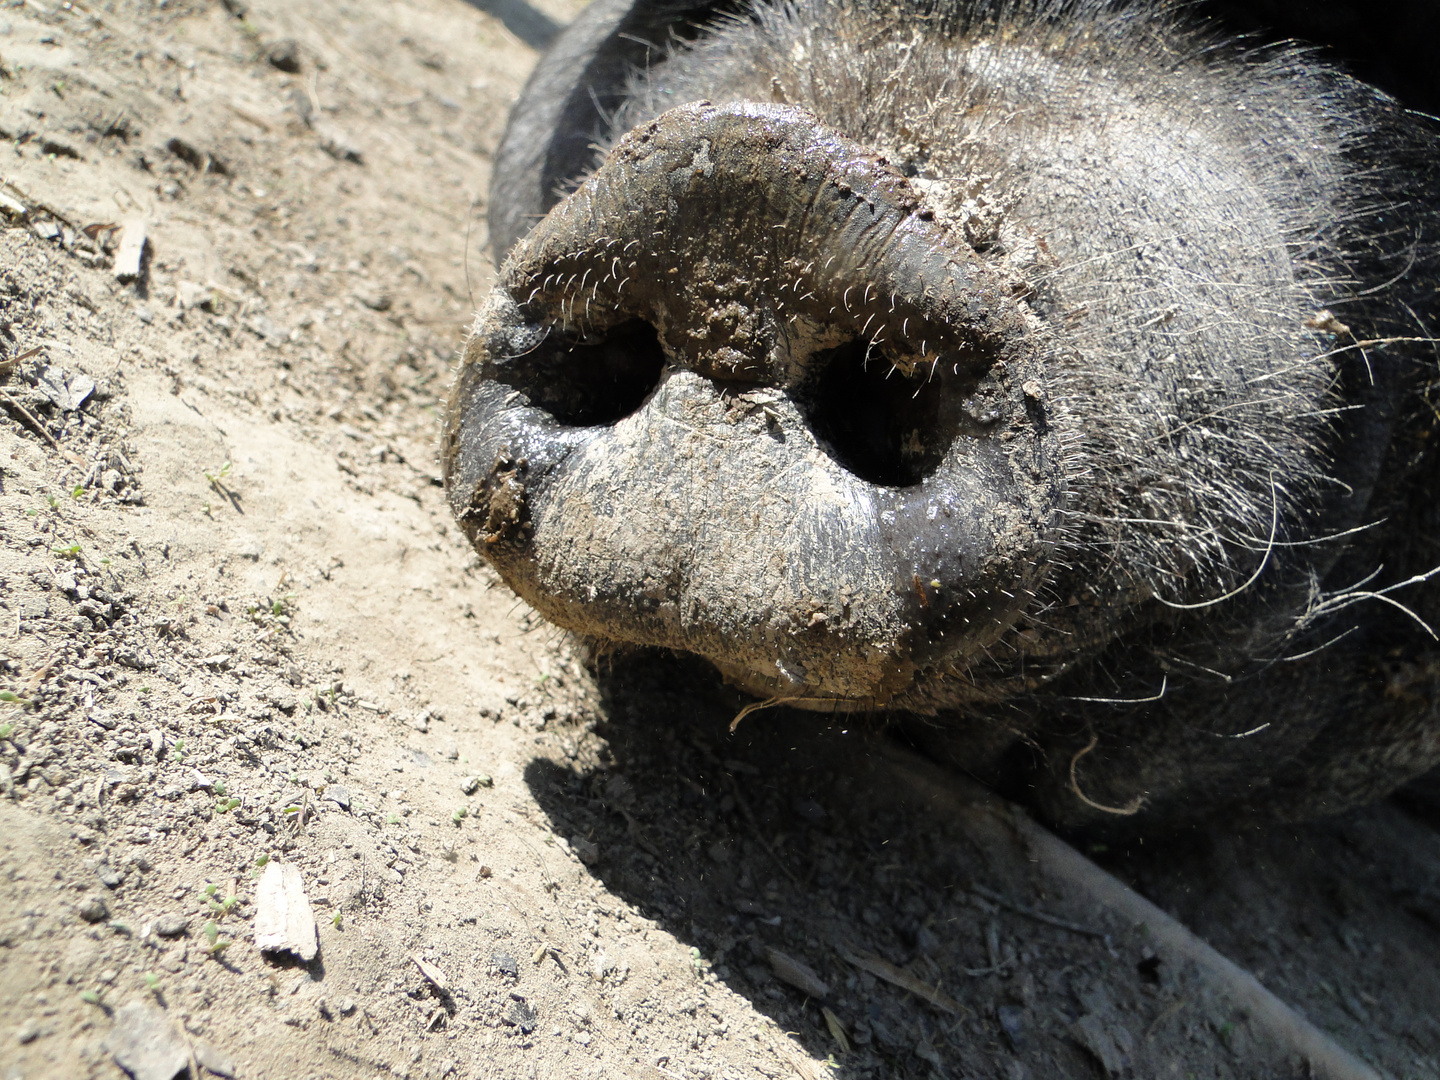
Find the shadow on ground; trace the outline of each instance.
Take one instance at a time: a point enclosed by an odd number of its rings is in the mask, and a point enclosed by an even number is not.
[[[1161,967],[1133,927],[1076,933],[1028,918],[1016,907],[1056,905],[1055,889],[1011,865],[1000,866],[953,821],[940,820],[878,788],[884,739],[877,720],[769,710],[747,716],[733,735],[727,730],[739,706],[703,664],[649,657],[601,675],[611,766],[582,773],[539,759],[528,765],[526,779],[558,835],[596,844],[591,870],[610,890],[695,949],[696,962],[795,1037],[814,1059],[835,1058],[839,1077],[1100,1077],[1118,1063],[1178,1062],[1191,1066],[1254,1062],[1246,1027],[1194,989],[1191,973]],[[928,1002],[852,962],[866,954],[939,991],[950,1008]],[[1246,1067],[1245,1076],[1292,1076],[1285,1068]]]
[[[546,49],[559,34],[562,26],[524,0],[466,0],[471,6],[500,20],[507,29],[529,47],[539,50]]]

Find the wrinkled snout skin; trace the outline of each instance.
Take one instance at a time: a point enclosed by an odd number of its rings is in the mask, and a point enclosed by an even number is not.
[[[886,712],[938,756],[1029,801],[1058,824],[1125,832],[1243,810],[1290,818],[1331,812],[1381,794],[1440,761],[1440,589],[1434,406],[1440,142],[1432,122],[1296,51],[1243,52],[1160,13],[1099,3],[902,5],[816,0],[692,26],[706,9],[602,1],[579,19],[542,62],[514,115],[497,165],[491,233],[504,264],[468,341],[447,414],[442,453],[449,501],[468,537],[513,589],[549,619],[602,645],[654,646],[700,654],[749,694],[816,710]],[[581,91],[606,104],[600,154],[577,145]],[[692,41],[636,68],[629,43],[668,26]]]

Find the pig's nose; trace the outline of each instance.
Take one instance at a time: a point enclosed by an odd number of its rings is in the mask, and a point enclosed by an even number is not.
[[[597,172],[517,245],[474,329],[447,422],[444,456],[451,501],[472,538],[518,592],[554,621],[585,633],[700,652],[753,689],[801,697],[886,699],[924,666],[986,646],[1014,618],[1038,582],[1064,490],[1054,412],[1044,393],[1044,364],[1057,361],[1056,346],[1022,300],[1023,285],[988,263],[933,218],[912,186],[882,158],[792,106],[699,104],[676,109],[627,135]]]

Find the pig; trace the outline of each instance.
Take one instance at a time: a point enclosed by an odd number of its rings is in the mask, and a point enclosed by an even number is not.
[[[1150,0],[810,0],[730,6],[597,1],[543,59],[508,127],[492,188],[491,239],[503,263],[465,346],[441,436],[447,498],[466,536],[513,590],[549,620],[604,649],[651,647],[697,654],[759,703],[883,718],[932,755],[1026,802],[1059,828],[1126,834],[1238,815],[1295,820],[1373,800],[1440,761],[1440,498],[1433,321],[1440,295],[1440,143],[1435,122],[1300,49],[1229,40],[1192,13]]]

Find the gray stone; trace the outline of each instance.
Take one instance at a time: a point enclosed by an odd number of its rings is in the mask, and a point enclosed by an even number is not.
[[[77,909],[77,913],[85,922],[96,923],[105,920],[108,916],[108,910],[103,900],[97,896],[91,896],[83,900]]]
[[[155,924],[155,931],[157,935],[166,938],[177,938],[185,934],[188,929],[188,919],[176,913],[168,913],[159,917]]]
[[[117,1064],[136,1080],[173,1080],[180,1073],[189,1070],[190,1047],[164,1013],[154,1006],[141,1001],[132,1001],[116,1011],[114,1028],[105,1040],[105,1046],[113,1055]]]

